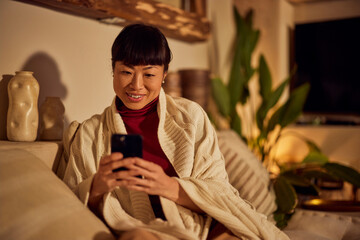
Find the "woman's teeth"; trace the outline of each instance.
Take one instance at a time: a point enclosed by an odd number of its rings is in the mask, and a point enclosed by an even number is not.
[[[131,97],[137,99],[142,97],[142,95],[139,95],[127,94]]]

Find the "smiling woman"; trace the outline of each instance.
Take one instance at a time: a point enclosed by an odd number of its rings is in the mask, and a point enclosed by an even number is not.
[[[251,239],[289,239],[283,233],[239,196],[238,192],[229,183],[224,160],[219,148],[215,131],[204,110],[196,103],[183,98],[173,98],[165,94],[162,87],[171,57],[171,53],[166,38],[158,29],[147,25],[136,24],[125,27],[116,38],[112,47],[113,85],[116,96],[111,104],[101,115],[95,115],[81,124],[73,122],[64,136],[64,152],[61,166],[68,164],[63,174],[60,169],[59,175],[88,207],[102,218],[113,231],[119,235],[120,239],[132,239],[136,237],[146,239],[236,239],[245,237]],[[122,153],[111,151],[111,138],[112,134],[137,134],[143,136],[143,157],[124,157]],[[115,171],[120,168],[124,170]]]

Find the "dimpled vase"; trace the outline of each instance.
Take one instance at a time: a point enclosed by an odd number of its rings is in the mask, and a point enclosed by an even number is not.
[[[8,86],[9,105],[7,117],[7,136],[8,140],[13,141],[35,141],[37,136],[38,124],[39,120],[38,107],[39,85],[37,80],[33,76],[33,72],[27,71],[18,71],[14,77],[9,81]]]
[[[46,97],[45,101],[41,106],[39,112],[40,117],[39,132],[39,140],[61,140],[62,138],[64,123],[64,116],[65,108],[59,97]]]

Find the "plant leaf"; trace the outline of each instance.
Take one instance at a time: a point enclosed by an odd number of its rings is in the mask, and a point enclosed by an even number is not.
[[[227,88],[223,82],[220,78],[213,78],[212,80],[211,78],[212,94],[220,113],[225,117],[228,117],[230,114],[230,98],[229,93]]]
[[[280,229],[281,229],[285,228],[288,224],[288,220],[291,218],[292,214],[288,214],[279,212],[275,212],[274,215],[274,219],[276,222],[276,226]]]
[[[358,172],[354,169],[338,163],[331,163],[329,162],[325,164],[324,163],[323,167],[326,171],[332,175],[348,182],[359,188],[360,186],[360,173]]]
[[[252,53],[254,50],[258,42],[260,35],[260,31],[258,30],[254,30],[250,36],[248,37],[250,38],[249,43],[249,51]]]
[[[253,51],[258,41],[260,32],[259,31],[255,31],[250,27],[252,26],[247,26],[247,31],[244,36],[240,36],[245,38],[242,57],[242,61],[244,70],[245,80],[246,78],[246,83],[248,83],[250,79],[255,71],[256,70],[251,67],[251,59]]]
[[[243,85],[245,81],[241,71],[241,54],[242,49],[241,48],[242,40],[241,36],[245,35],[244,34],[244,22],[236,7],[233,5],[233,13],[236,25],[236,29],[237,31],[234,43],[234,53],[230,73],[228,85],[228,89],[230,97],[230,108],[233,109],[235,108],[238,101],[242,92]]]
[[[297,203],[297,196],[295,191],[291,184],[284,177],[280,175],[275,181],[274,184],[274,188],[276,196],[276,201],[278,208],[277,212],[278,211],[282,212],[283,213],[292,213]]]
[[[252,27],[252,25],[253,13],[254,13],[253,9],[249,9],[247,13],[245,15],[244,19],[248,26],[251,27]]]
[[[248,84],[249,80],[255,71],[251,66],[251,57],[254,46],[252,45],[256,45],[258,38],[258,34],[253,32],[251,25],[251,21],[247,20],[240,15],[235,6],[234,5],[233,9],[237,32],[236,35],[234,50],[234,55],[231,69],[229,82],[228,87],[230,94],[230,98],[231,108],[235,108],[237,102],[239,101],[243,104],[246,103],[249,96]],[[250,18],[253,16],[250,10],[247,17]]]
[[[277,89],[273,92],[271,94],[268,100],[263,99],[262,103],[257,112],[256,113],[256,122],[259,129],[261,131],[263,130],[264,122],[265,119],[268,112],[271,108],[275,106],[283,92],[290,79],[291,78],[287,78],[281,85],[277,87]]]
[[[302,163],[317,163],[321,165],[322,165],[328,162],[329,161],[328,157],[320,152],[316,151],[310,151],[307,156],[303,159]]]
[[[324,170],[311,170],[309,171],[304,171],[304,173],[302,174],[305,178],[312,179],[316,178],[326,180],[334,181],[339,180],[338,177],[334,177],[334,176],[328,173]]]
[[[282,128],[286,127],[289,124],[295,121],[297,117],[301,114],[310,86],[309,83],[305,83],[297,88],[290,94],[289,98],[285,104],[283,105],[283,109],[280,115],[279,116],[279,123]]]
[[[243,35],[245,31],[245,28],[246,24],[245,19],[241,16],[236,7],[237,6],[233,6],[233,13],[235,20],[236,27],[237,33],[237,35]]]
[[[269,110],[277,103],[281,96],[287,84],[289,83],[290,79],[291,78],[288,78],[282,82],[276,89],[276,90],[272,92],[269,98],[267,106],[268,110]]]
[[[243,138],[242,134],[241,123],[241,119],[237,113],[236,111],[234,112],[233,112],[230,125],[231,125],[231,127],[234,131],[238,133],[239,136]]]
[[[259,108],[258,109],[256,113],[256,123],[260,132],[262,132],[264,124],[264,120],[266,116],[267,111],[266,110],[267,106],[266,108],[266,102],[263,101]]]
[[[246,41],[244,45],[244,54],[243,58],[244,66],[244,71],[246,78],[247,82],[249,82],[250,78],[251,78],[255,71],[255,70],[251,65],[251,59],[254,49],[257,44],[259,37],[260,33],[257,29],[257,31],[255,31],[251,29],[247,34],[246,39]]]
[[[228,90],[230,94],[230,104],[231,109],[235,108],[238,101],[243,98],[244,86],[246,82],[242,72],[241,69],[241,52],[242,50],[239,45],[240,40],[237,40],[236,43],[234,57],[232,64],[230,75],[230,77],[228,86]]]
[[[305,141],[308,147],[310,152],[317,152],[321,153],[321,151],[319,147],[318,147],[316,143],[304,137],[302,139]]]
[[[298,186],[307,187],[311,185],[311,182],[306,178],[302,176],[297,174],[293,171],[287,171],[281,174],[281,176],[285,178],[290,184]]]
[[[260,89],[259,91],[263,101],[267,101],[270,97],[272,89],[272,81],[270,72],[267,64],[265,59],[263,55],[261,55],[259,61],[259,81]]]
[[[283,115],[284,109],[284,105],[279,108],[279,109],[275,111],[268,122],[268,125],[266,129],[266,134],[263,135],[267,136],[271,131],[273,131],[276,126],[277,125],[278,125],[280,120],[280,116]]]

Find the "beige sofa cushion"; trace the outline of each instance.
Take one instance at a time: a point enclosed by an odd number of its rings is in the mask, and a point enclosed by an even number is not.
[[[300,209],[296,209],[295,213],[291,218],[287,226],[283,231],[289,236],[291,240],[301,240],[305,239],[318,240],[360,240],[360,213],[353,212],[349,213],[343,212],[343,213],[306,210]]]
[[[249,150],[247,146],[237,134],[231,130],[217,131],[220,149],[226,161],[226,169],[228,173],[230,182],[239,192],[241,197],[251,203],[257,210],[259,212],[269,216],[276,210],[275,195],[273,191],[269,186],[270,182],[269,174],[263,166],[258,158]]]
[[[47,166],[55,172],[57,168],[60,157],[63,149],[61,141],[44,141],[26,142],[4,141],[0,141],[0,151],[12,149],[22,149],[27,151],[31,153],[40,159]]]
[[[3,150],[0,151],[0,239],[14,240],[33,239],[114,239],[114,237],[105,225],[82,204],[69,188],[59,179],[54,174],[39,158],[25,150],[19,149]]]

